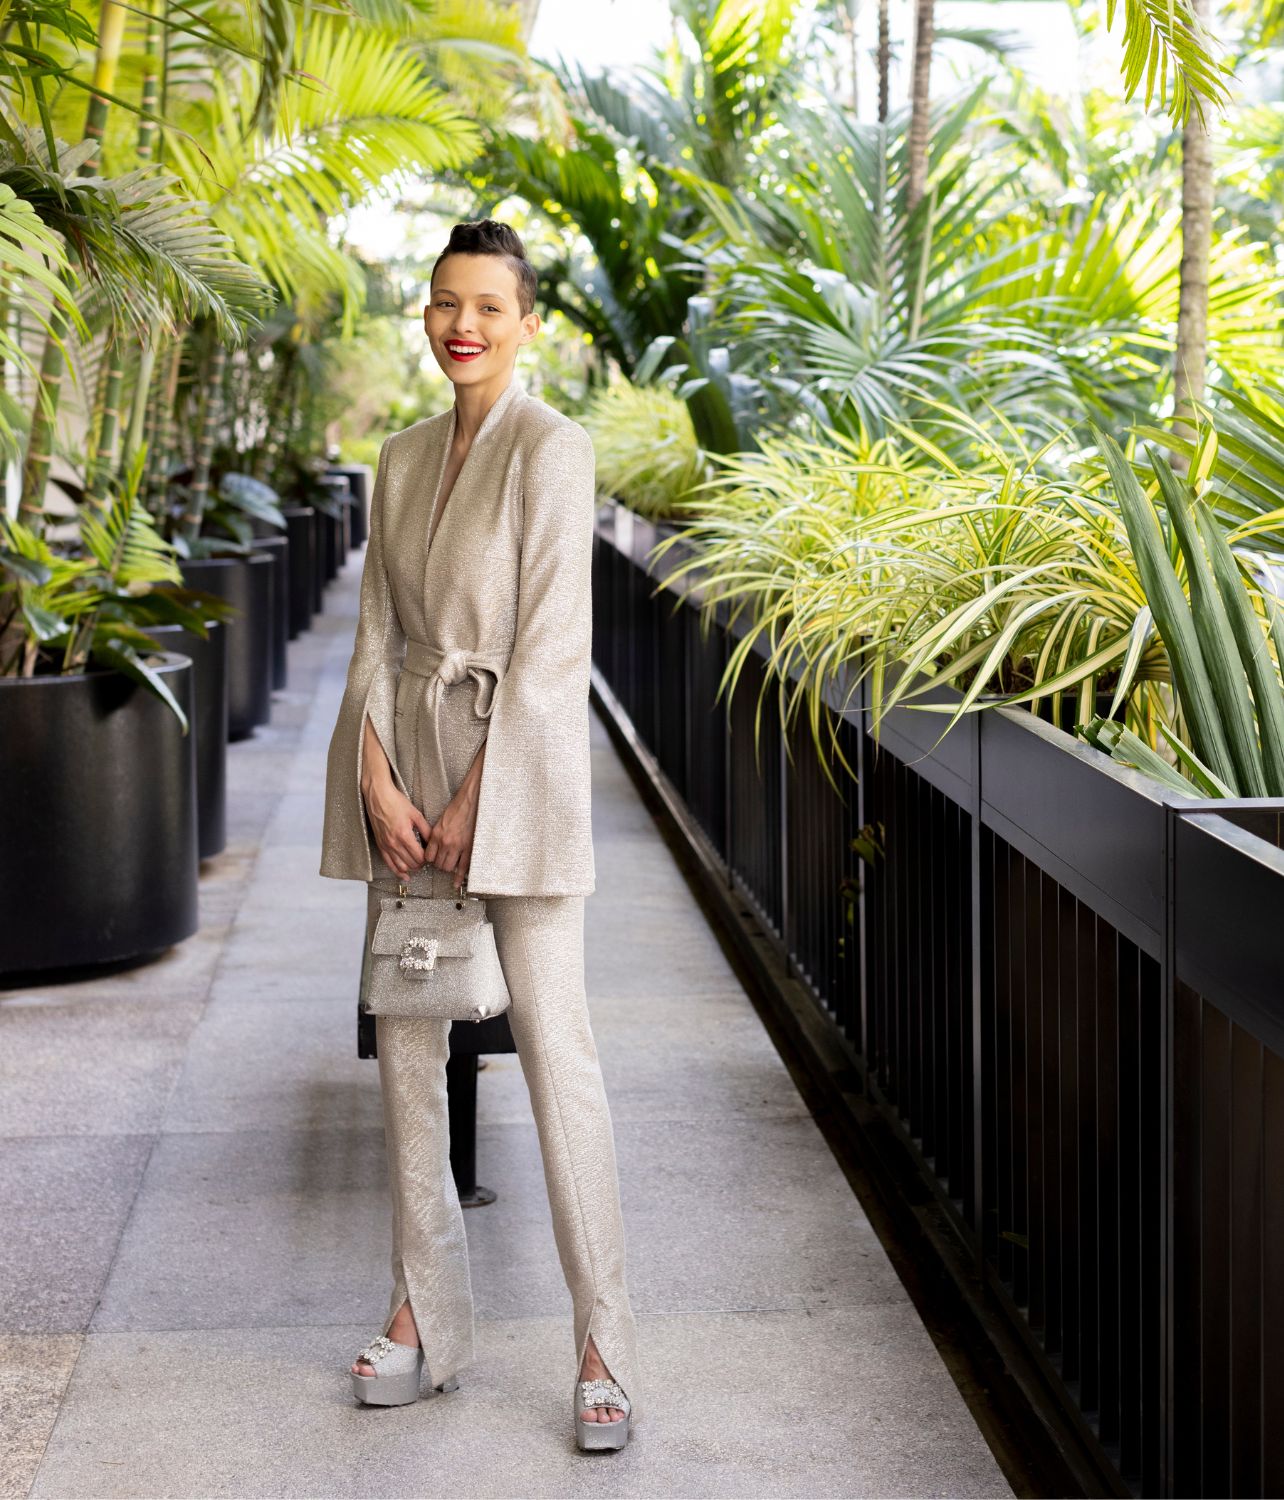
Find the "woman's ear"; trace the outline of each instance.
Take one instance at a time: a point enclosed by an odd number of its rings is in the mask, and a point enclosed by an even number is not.
[[[521,322],[522,333],[519,339],[519,344],[529,343],[536,335],[543,324],[539,314],[533,311],[524,316]]]

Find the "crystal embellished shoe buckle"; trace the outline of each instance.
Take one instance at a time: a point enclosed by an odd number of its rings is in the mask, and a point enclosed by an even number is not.
[[[395,1346],[386,1336],[381,1335],[374,1338],[358,1356],[358,1361],[374,1365],[393,1351]]]
[[[414,937],[409,939],[403,944],[399,961],[399,968],[409,976],[435,969],[438,946],[438,938]]]
[[[582,1395],[581,1405],[585,1408],[597,1406],[608,1406],[623,1410],[628,1410],[627,1399],[620,1387],[614,1380],[596,1379],[580,1382]]]

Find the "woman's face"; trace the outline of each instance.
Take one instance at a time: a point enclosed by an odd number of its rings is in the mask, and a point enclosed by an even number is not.
[[[505,384],[512,372],[518,348],[533,339],[542,322],[536,312],[521,316],[516,274],[501,256],[456,253],[442,259],[437,266],[424,316],[425,329],[435,358],[450,380],[457,385]]]

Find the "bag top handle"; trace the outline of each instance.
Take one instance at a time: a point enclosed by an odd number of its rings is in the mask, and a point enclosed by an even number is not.
[[[466,871],[458,893],[459,898],[468,899],[467,882],[467,874]],[[404,898],[409,897],[409,890],[404,881],[398,880],[398,895]]]

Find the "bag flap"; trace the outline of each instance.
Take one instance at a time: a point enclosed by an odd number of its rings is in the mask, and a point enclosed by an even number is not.
[[[371,942],[371,953],[377,955],[400,955],[406,942],[413,937],[436,938],[438,958],[467,958],[472,956],[475,939],[485,917],[484,904],[475,900],[465,900],[461,910],[451,898],[410,898],[386,897],[381,899],[381,910]]]

